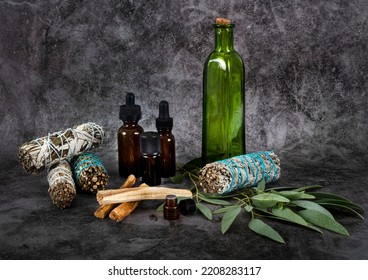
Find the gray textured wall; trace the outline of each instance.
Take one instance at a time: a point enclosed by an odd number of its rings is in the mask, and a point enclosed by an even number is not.
[[[184,1],[59,1],[14,1],[0,1],[0,129],[2,137],[0,144],[2,164],[17,160],[17,149],[22,142],[87,121],[96,121],[107,128],[108,138],[104,148],[99,151],[105,161],[116,165],[117,155],[116,132],[121,123],[118,117],[119,105],[123,103],[127,91],[134,92],[143,110],[142,126],[147,130],[153,129],[159,101],[165,98],[170,104],[175,126],[173,132],[177,139],[177,154],[180,162],[199,156],[201,147],[201,100],[203,63],[213,46],[213,31],[211,26],[216,16],[228,17],[236,23],[235,46],[246,64],[246,100],[247,150],[274,149],[279,153],[299,154],[315,160],[334,159],[352,159],[357,163],[367,158],[368,140],[367,123],[368,55],[367,51],[368,33],[367,21],[368,5],[366,0],[310,0]]]

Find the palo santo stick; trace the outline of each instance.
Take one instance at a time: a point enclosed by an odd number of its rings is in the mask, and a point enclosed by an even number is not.
[[[108,204],[101,206],[95,211],[94,215],[96,218],[100,218],[102,219],[106,217],[114,208],[118,204]],[[136,182],[136,178],[134,175],[130,175],[125,182],[121,185],[120,189],[129,188],[131,188]]]
[[[187,197],[192,198],[192,191],[185,189],[178,189],[163,187],[152,187],[146,188],[143,183],[140,187],[119,193],[106,196],[99,200],[98,201],[100,205],[135,201],[148,200],[154,200],[165,199],[167,195],[175,195],[179,197]]]
[[[124,202],[122,203],[110,212],[109,217],[110,218],[118,222],[122,220],[126,217],[131,214],[140,203],[140,201],[134,201],[130,202]],[[141,187],[148,187],[148,185],[144,184],[142,184]],[[104,206],[107,206],[112,204],[108,204]]]

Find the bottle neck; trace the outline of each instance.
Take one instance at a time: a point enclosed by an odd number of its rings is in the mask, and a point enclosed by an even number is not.
[[[125,126],[132,127],[138,126],[138,121],[123,121],[123,125]]]
[[[215,51],[220,52],[230,52],[234,50],[233,45],[233,32],[234,24],[226,25],[227,26],[215,24],[214,26],[215,30]]]
[[[164,133],[168,134],[171,133],[172,129],[164,128],[157,128],[158,132],[160,133]]]

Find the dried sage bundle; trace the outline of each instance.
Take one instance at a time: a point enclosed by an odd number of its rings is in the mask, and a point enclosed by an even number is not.
[[[76,182],[81,188],[84,191],[91,193],[96,193],[100,190],[104,190],[107,184],[109,177],[107,172],[104,166],[99,158],[95,155],[89,152],[87,152],[78,156],[73,159],[73,171]]]
[[[48,191],[51,198],[53,202],[56,206],[60,208],[64,208],[69,207],[76,196],[76,190],[71,167],[68,161],[64,160],[52,167],[48,173],[47,180],[48,178],[49,187]]]
[[[259,152],[242,155],[211,163],[204,166],[199,172],[200,180],[200,186],[203,188],[204,192],[216,194],[225,194],[230,192],[248,187],[256,186],[263,178],[266,183],[276,181],[281,176],[280,161],[276,154],[272,151]]]
[[[42,170],[50,168],[53,165],[63,160],[100,146],[105,138],[105,133],[102,127],[94,123],[90,122],[78,126],[61,131],[48,134],[49,135],[28,142],[21,145],[19,151],[19,160],[26,172],[33,174],[39,174]]]

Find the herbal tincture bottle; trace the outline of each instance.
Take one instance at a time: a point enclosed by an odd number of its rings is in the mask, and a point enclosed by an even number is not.
[[[173,118],[169,114],[169,105],[167,101],[161,101],[159,104],[159,116],[156,120],[156,127],[159,133],[160,137],[161,153],[160,152],[161,162],[161,176],[164,178],[175,176],[176,170],[176,163],[175,144],[175,140],[174,136],[171,131],[173,126]]]
[[[228,158],[238,155],[245,154],[245,116],[244,71],[244,67],[242,59],[238,53],[234,50],[233,43],[233,30],[235,26],[230,20],[218,18],[213,26],[215,30],[215,47],[205,62],[203,80],[203,107],[202,130],[202,158],[205,163]]]
[[[141,162],[142,178],[142,183],[145,183],[150,186],[161,185],[161,175],[160,144],[160,138],[159,133],[150,131],[152,132],[145,132],[140,135]]]
[[[118,150],[119,168],[119,172],[120,176],[126,178],[132,174],[137,177],[141,177],[140,162],[140,147],[139,138],[141,133],[143,133],[143,128],[137,123],[141,118],[141,107],[135,104],[135,97],[133,93],[127,93],[126,98],[126,104],[121,106],[120,107],[120,118],[123,122],[123,126],[120,127],[118,131]]]
[[[165,199],[164,208],[164,218],[168,220],[174,220],[179,218],[180,216],[180,211],[179,206],[177,202],[177,197],[174,195],[167,195]]]

